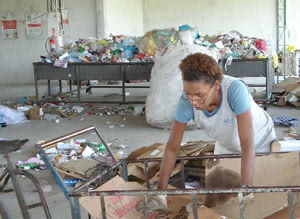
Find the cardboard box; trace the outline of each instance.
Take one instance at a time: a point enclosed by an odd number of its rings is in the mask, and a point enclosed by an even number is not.
[[[300,184],[299,157],[299,152],[290,152],[292,153],[279,154],[256,157],[254,170],[253,185],[256,186],[294,186]],[[212,188],[221,187],[232,185],[233,186],[238,186],[240,177],[240,173],[241,159],[223,159],[216,162],[211,161],[207,163],[206,174],[206,187]],[[245,200],[245,208],[246,218],[256,219],[264,218],[279,211],[287,206],[286,193],[263,193],[261,194],[255,194],[253,198]],[[206,198],[211,202],[208,204],[215,205],[210,209],[212,210],[220,215],[226,216],[230,218],[240,218],[238,200],[237,196],[233,195],[210,195]],[[220,174],[216,175],[216,171],[220,171],[227,174]],[[224,179],[221,178],[225,175],[230,176],[230,178]],[[214,180],[210,180],[213,176],[215,174]]]
[[[274,152],[285,152],[300,151],[300,140],[290,140],[288,141],[276,141],[272,143],[271,147],[271,151]]]
[[[40,114],[40,108],[33,108],[29,110],[29,112],[28,116],[29,120],[42,120],[42,118]]]
[[[215,141],[191,141],[193,142],[188,142],[180,147],[180,150],[178,156],[198,156],[199,154],[212,153],[214,150]],[[133,152],[128,156],[127,160],[134,159],[155,158],[162,157],[165,148],[165,144],[156,143],[148,147],[144,147],[137,150]],[[146,180],[144,167],[144,163],[128,163],[128,176],[133,176],[144,181]],[[150,182],[152,183],[158,181],[159,178],[160,162],[152,162],[148,164]],[[175,167],[171,174],[171,177],[180,171],[180,163],[175,165]]]

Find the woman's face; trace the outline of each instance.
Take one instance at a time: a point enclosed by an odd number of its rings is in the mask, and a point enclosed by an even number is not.
[[[219,93],[220,82],[218,80],[211,84],[204,81],[191,81],[193,82],[185,81],[183,83],[183,88],[187,98],[191,103],[197,110],[207,110],[209,106],[213,105],[215,102],[215,98],[218,97]]]

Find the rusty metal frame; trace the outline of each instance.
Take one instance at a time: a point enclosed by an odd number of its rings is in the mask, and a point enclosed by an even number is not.
[[[56,181],[64,193],[69,202],[72,198],[78,201],[75,203],[71,202],[72,218],[80,218],[80,208],[78,202],[79,197],[90,196],[100,196],[100,203],[102,211],[102,218],[106,219],[105,196],[143,196],[144,204],[146,211],[146,218],[149,218],[150,214],[148,207],[149,197],[156,195],[192,195],[192,206],[194,218],[198,218],[197,207],[197,199],[196,195],[205,194],[237,194],[240,211],[240,218],[245,218],[244,199],[244,193],[258,193],[281,192],[285,192],[287,196],[287,201],[289,208],[289,218],[294,218],[293,196],[293,192],[300,192],[300,186],[297,185],[293,186],[281,186],[236,188],[196,189],[184,189],[185,180],[184,161],[189,160],[217,159],[234,158],[241,158],[241,154],[208,155],[195,156],[191,157],[186,156],[177,158],[181,166],[181,189],[173,190],[137,190],[125,191],[121,190],[109,191],[89,191],[88,186],[95,181],[111,170],[122,167],[122,176],[126,182],[128,179],[128,172],[127,165],[130,163],[143,163],[145,172],[147,189],[150,189],[149,169],[148,166],[150,162],[161,162],[163,158],[149,158],[128,160],[124,159],[117,161],[107,145],[95,127],[92,126],[73,133],[60,137],[37,146],[39,153],[54,177]],[[77,188],[72,191],[68,191],[63,184],[61,179],[48,159],[44,151],[47,147],[70,138],[86,133],[91,131],[95,131],[102,142],[106,147],[113,158],[115,162],[111,169],[105,171],[100,175],[92,179],[88,182]],[[273,154],[282,154],[287,152],[277,152],[273,153],[261,153],[255,155],[257,156],[263,156]]]
[[[91,126],[68,134],[67,134],[49,141],[36,145],[37,152],[41,157],[47,167],[50,171],[51,174],[65,196],[70,205],[71,209],[72,219],[80,219],[81,217],[79,201],[77,197],[71,198],[69,195],[70,191],[64,184],[63,180],[49,159],[45,151],[45,150],[49,148],[54,147],[54,145],[58,143],[86,133],[95,132],[99,138],[106,148],[110,156],[112,157],[113,165],[110,169],[103,171],[102,174],[97,176],[81,186],[77,187],[80,189],[88,188],[88,186],[102,177],[109,172],[111,173],[122,164],[118,161],[98,131],[94,126]]]
[[[150,217],[148,206],[149,197],[157,195],[192,195],[192,205],[193,215],[195,219],[198,219],[197,206],[197,199],[196,195],[213,194],[237,194],[238,201],[240,210],[240,218],[245,219],[244,197],[243,193],[260,193],[281,192],[285,192],[287,197],[287,201],[289,208],[289,218],[294,219],[293,192],[300,192],[300,186],[297,185],[293,186],[278,186],[258,187],[224,188],[208,189],[204,188],[198,189],[185,189],[184,186],[185,181],[184,164],[185,159],[186,160],[219,159],[229,158],[241,158],[241,154],[226,154],[222,155],[205,155],[189,157],[188,156],[182,157],[178,157],[176,161],[180,161],[181,165],[181,181],[182,189],[172,190],[135,190],[125,191],[121,190],[107,191],[93,191],[83,190],[84,186],[81,187],[74,190],[68,195],[71,197],[100,196],[100,203],[102,211],[102,219],[107,219],[104,196],[142,196],[144,201],[144,205],[146,210],[145,214],[146,218]],[[148,164],[151,162],[161,162],[163,158],[145,158],[143,159],[121,160],[123,177],[125,181],[128,181],[128,176],[127,167],[128,163],[144,163],[146,179],[146,184],[148,189],[150,189],[149,175],[148,170]],[[255,156],[263,156],[273,154],[283,154],[287,152],[274,152],[272,153],[260,153]]]

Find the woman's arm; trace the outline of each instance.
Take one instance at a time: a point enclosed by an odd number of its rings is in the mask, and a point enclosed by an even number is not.
[[[170,136],[165,148],[162,162],[161,166],[160,171],[159,183],[157,188],[160,189],[165,189],[167,188],[170,176],[171,173],[174,168],[176,160],[180,147],[186,125],[186,123],[181,123],[175,120],[174,120],[170,134]]]
[[[241,184],[247,184],[251,185],[252,183],[254,167],[255,157],[255,150],[254,137],[253,130],[252,115],[250,110],[248,110],[248,111],[237,116],[238,131],[240,140],[242,154],[241,165]]]

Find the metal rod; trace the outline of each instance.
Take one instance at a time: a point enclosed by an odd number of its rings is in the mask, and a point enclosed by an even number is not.
[[[114,86],[102,85],[104,86],[100,85],[94,85],[92,86],[87,87],[90,88],[123,88],[123,86]],[[150,86],[125,86],[125,88],[150,88]]]
[[[44,161],[46,166],[50,171],[51,174],[59,187],[63,193],[65,197],[69,203],[71,207],[71,209],[72,219],[76,219],[80,218],[80,209],[75,209],[78,207],[76,206],[75,206],[72,200],[69,195],[69,192],[62,179],[60,175],[61,174],[58,174],[56,170],[52,164],[44,150],[40,145],[36,145],[36,148],[38,153],[41,157],[43,161]]]
[[[144,195],[144,212],[147,219],[151,218],[150,217],[149,209],[148,202],[148,196],[146,195]]]
[[[98,129],[94,128],[95,131],[98,136],[106,148],[108,152],[112,158],[112,160],[115,164],[117,161],[117,159],[116,158],[106,143],[100,134],[97,130]]]
[[[197,204],[197,197],[194,195],[192,195],[192,207],[194,219],[198,219],[198,210],[197,207],[198,209]]]
[[[51,82],[52,81],[48,80],[48,96],[51,96]]]
[[[73,190],[73,192],[78,192],[82,190],[84,188],[88,186],[97,181],[97,180],[102,178],[103,176],[104,175],[110,171],[110,172],[116,168],[120,166],[119,165],[122,163],[118,162],[116,164],[109,169],[105,169],[101,174],[91,180],[90,180],[84,184],[80,186]]]
[[[146,181],[146,185],[148,189],[150,189],[149,174],[148,162],[146,161],[145,160],[144,165],[145,177]]]
[[[22,214],[23,218],[26,219],[30,219],[30,216],[28,211],[26,207],[26,205],[23,194],[22,193],[20,185],[18,179],[17,181],[17,177],[14,173],[14,168],[10,160],[9,154],[5,154],[5,158],[7,159],[8,167],[7,167],[10,174],[10,175],[13,185],[17,198]]]
[[[193,160],[210,159],[216,159],[235,158],[241,158],[241,154],[227,154],[217,155],[213,154],[215,155],[207,155],[189,156],[185,156],[177,157],[176,160]],[[142,163],[146,161],[151,162],[155,162],[162,161],[163,158],[161,157],[157,157],[159,158],[147,158],[135,159],[131,159],[127,160],[129,164],[130,163]],[[268,153],[257,153],[256,156],[263,156],[275,154],[284,154],[288,152],[270,152]]]
[[[62,92],[62,82],[63,81],[59,80],[59,88],[61,94]]]
[[[66,140],[70,138],[72,138],[79,135],[89,132],[93,130],[96,130],[94,126],[90,126],[92,127],[85,128],[69,134],[59,137],[53,140],[51,140],[41,144],[40,146],[43,148],[48,148],[46,147],[51,146],[62,141]]]
[[[287,191],[287,197],[289,209],[289,219],[294,219],[294,208],[293,195],[292,191]]]
[[[31,173],[27,171],[19,169],[15,169],[14,172],[17,175],[23,175],[32,181],[33,185],[35,186],[39,196],[41,202],[37,203],[34,205],[25,206],[28,208],[26,209],[33,208],[39,206],[42,206],[47,219],[50,219],[51,217],[50,211],[44,195],[44,193],[42,189],[41,185],[37,178]],[[37,206],[35,206],[36,204]]]
[[[106,191],[91,191],[73,192],[68,194],[72,197],[79,196],[77,197],[86,196],[99,196],[100,194],[106,196],[131,196],[146,195],[144,194],[151,195],[191,195],[196,194],[194,195],[205,194],[226,194],[249,193],[257,193],[280,192],[288,192],[286,191],[299,192],[300,190],[300,186],[271,186],[267,187],[260,187],[238,188],[219,188],[209,189],[205,188],[199,189],[189,189],[181,190],[183,189],[175,190],[134,190],[126,191],[122,190]]]
[[[241,192],[239,192],[238,195],[239,204],[240,216],[241,219],[245,219],[245,215],[244,202],[243,193]]]
[[[100,200],[102,212],[102,218],[104,219],[108,218],[106,216],[106,210],[104,196],[100,196]]]
[[[124,104],[124,102],[122,101],[91,101],[87,100],[79,101],[63,100],[58,101],[56,100],[53,102],[59,103],[99,103],[116,104]],[[145,104],[145,101],[126,101],[125,104]],[[52,100],[39,100],[35,102],[41,103],[46,102],[46,103],[48,102],[52,102],[54,101]]]
[[[72,87],[72,80],[69,80],[69,87],[71,94],[73,94]]]
[[[122,174],[124,181],[128,182],[128,169],[127,162],[124,158],[122,161],[121,159],[122,167]]]
[[[79,102],[80,100],[80,85],[81,83],[80,78],[79,67],[80,66],[76,65],[76,74],[77,88],[77,98]]]
[[[182,189],[185,189],[185,177],[184,164],[184,160],[180,160],[181,166],[181,185]]]
[[[122,74],[122,100],[124,104],[126,101],[126,97],[125,86],[126,74],[125,76],[126,72],[125,74],[125,68],[122,66],[120,66]]]

